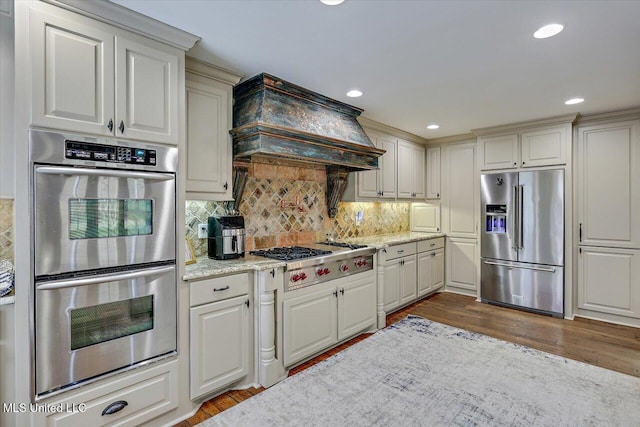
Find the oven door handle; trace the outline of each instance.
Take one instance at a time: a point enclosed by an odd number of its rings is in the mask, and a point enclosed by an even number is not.
[[[56,175],[66,175],[75,176],[79,175],[92,176],[104,176],[124,178],[144,179],[161,181],[159,180],[171,180],[175,179],[175,175],[167,173],[146,172],[130,171],[107,169],[76,168],[70,167],[46,166],[36,167],[36,173]]]
[[[52,281],[36,285],[36,290],[54,290],[73,287],[92,285],[109,282],[129,280],[148,276],[167,273],[175,270],[175,266],[168,266],[164,267],[158,267],[145,269],[132,272],[127,272],[115,274],[95,276],[76,279]]]

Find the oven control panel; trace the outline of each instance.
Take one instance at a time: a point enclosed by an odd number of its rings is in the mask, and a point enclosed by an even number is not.
[[[107,162],[112,163],[119,163],[156,166],[156,150],[132,147],[98,144],[66,140],[65,143],[65,158],[70,159]]]
[[[288,281],[285,285],[285,291],[289,291],[302,288],[316,284],[322,283],[342,277],[373,269],[373,255],[355,257],[336,261],[325,262],[317,265],[294,269],[288,271]]]

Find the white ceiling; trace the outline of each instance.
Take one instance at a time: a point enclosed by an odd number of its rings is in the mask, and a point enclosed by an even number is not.
[[[363,116],[427,138],[467,133],[472,129],[577,112],[584,114],[640,106],[640,1],[481,1],[347,0],[340,6],[328,7],[314,0],[112,0],[117,3],[202,37],[190,55],[241,73],[247,78],[264,71],[325,95],[364,109]],[[531,35],[539,26],[556,22],[566,27],[557,37],[535,40]],[[345,92],[358,87],[365,95],[355,99],[346,97]],[[566,106],[563,101],[572,97],[586,98],[583,104]],[[432,122],[440,124],[440,129],[433,131],[425,129]]]

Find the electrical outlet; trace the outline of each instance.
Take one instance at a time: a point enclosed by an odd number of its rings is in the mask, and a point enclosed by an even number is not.
[[[202,224],[198,224],[198,238],[202,239],[208,237],[208,224],[206,223],[200,223]]]
[[[363,219],[364,215],[362,210],[359,210],[356,215],[355,222],[356,226],[359,226],[361,223]]]

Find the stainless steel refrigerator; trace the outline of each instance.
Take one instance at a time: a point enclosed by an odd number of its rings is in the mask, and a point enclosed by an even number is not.
[[[544,170],[521,172],[486,174],[481,175],[481,216],[484,221],[481,236],[481,300],[561,317],[564,311],[564,170]]]

